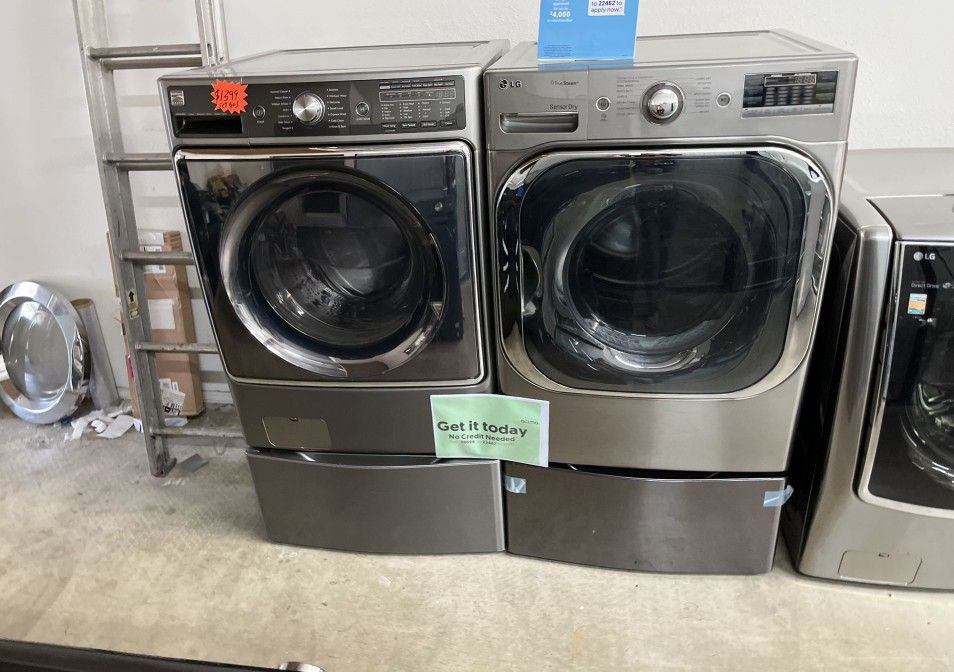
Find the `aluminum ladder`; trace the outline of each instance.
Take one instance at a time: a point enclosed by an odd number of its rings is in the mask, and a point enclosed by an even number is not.
[[[108,46],[106,7],[103,0],[73,0],[94,144],[106,209],[113,274],[120,300],[124,336],[128,355],[132,364],[150,470],[157,477],[166,476],[177,462],[169,453],[169,439],[186,437],[242,438],[241,431],[213,428],[173,428],[165,425],[154,355],[162,353],[218,354],[217,345],[198,343],[157,343],[152,341],[144,287],[143,268],[147,264],[195,265],[192,252],[141,252],[129,177],[131,171],[172,170],[170,155],[149,153],[131,154],[124,151],[113,72],[122,69],[156,69],[213,65],[228,58],[221,0],[195,0],[200,43],[135,46]]]

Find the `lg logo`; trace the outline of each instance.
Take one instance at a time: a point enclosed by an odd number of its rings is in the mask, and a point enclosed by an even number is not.
[[[512,80],[502,79],[498,82],[498,86],[501,90],[505,90],[509,88],[522,88],[522,80]]]
[[[919,252],[915,252],[913,256],[915,261],[920,261],[924,260],[935,261],[937,257],[936,252],[925,253]]]

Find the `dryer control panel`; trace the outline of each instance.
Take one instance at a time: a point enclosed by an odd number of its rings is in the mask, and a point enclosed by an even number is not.
[[[742,117],[779,116],[797,114],[816,114],[833,112],[838,76],[837,69],[815,72],[799,72],[756,74],[745,75],[744,95],[742,110]]]
[[[240,101],[230,100],[229,111],[217,109],[216,84],[173,86],[168,89],[166,103],[170,112],[173,135],[184,138],[265,138],[387,135],[464,129],[466,125],[464,78],[458,75],[448,76],[335,81],[255,82],[229,82]]]

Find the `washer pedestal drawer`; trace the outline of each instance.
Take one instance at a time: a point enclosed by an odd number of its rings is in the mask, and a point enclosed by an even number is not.
[[[781,477],[725,477],[690,474],[557,466],[546,468],[507,463],[505,469],[508,551],[515,554],[609,568],[672,573],[755,574],[770,571],[773,562],[785,479]]]
[[[389,455],[359,455],[248,449],[247,456],[269,539],[282,543],[350,551],[405,554],[468,553],[504,551],[500,462],[440,460],[432,456]]]

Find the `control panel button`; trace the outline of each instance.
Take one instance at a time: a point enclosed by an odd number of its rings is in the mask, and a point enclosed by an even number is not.
[[[679,87],[674,84],[666,82],[660,82],[650,87],[644,95],[643,100],[644,113],[651,122],[658,123],[668,123],[676,119],[682,111],[684,97]]]
[[[266,115],[266,110],[263,106],[259,105],[253,108],[252,113],[254,118],[258,120],[264,119]]]
[[[418,128],[418,122],[401,122],[399,126],[402,129],[414,129]]]
[[[446,128],[456,127],[456,120],[452,119],[445,119],[440,121],[440,126]]]
[[[369,116],[371,110],[370,106],[367,102],[361,101],[355,107],[355,112],[358,116],[363,117]]]
[[[302,124],[311,125],[317,123],[322,119],[325,113],[325,103],[320,97],[309,92],[298,95],[293,102],[292,109],[294,115]]]
[[[608,111],[611,106],[611,100],[607,97],[604,96],[597,99],[595,104],[597,109],[602,112]]]
[[[722,92],[717,96],[716,100],[717,104],[721,107],[725,107],[729,105],[731,101],[731,95],[726,92]]]
[[[439,123],[435,120],[427,120],[420,123],[420,128],[436,128]]]

